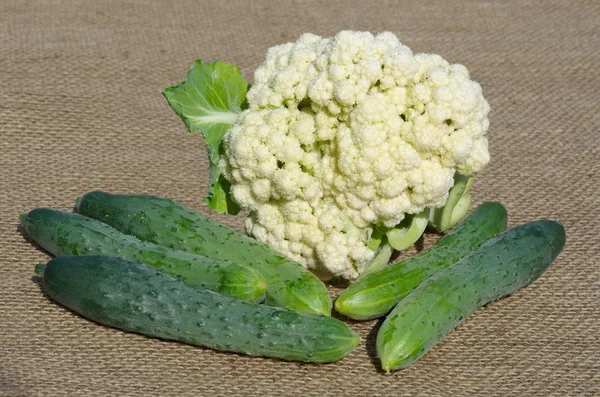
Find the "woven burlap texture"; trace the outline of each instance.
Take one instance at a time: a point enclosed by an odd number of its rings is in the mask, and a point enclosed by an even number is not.
[[[465,395],[495,396],[600,395],[600,297],[598,215],[600,204],[600,69],[600,3],[596,1],[374,1],[163,1],[3,0],[0,9],[0,396],[261,396],[292,395],[304,396]],[[164,87],[180,81],[195,58],[236,63],[249,80],[268,47],[293,40],[306,31],[329,36],[342,29],[395,32],[414,52],[433,52],[467,66],[491,105],[490,148],[493,160],[480,176],[473,190],[476,205],[484,201],[500,201],[508,208],[511,226],[544,217],[561,220],[567,229],[568,245],[550,270],[536,283],[479,311],[411,368],[386,375],[379,370],[373,347],[377,321],[348,324],[363,336],[361,345],[344,360],[323,366],[248,357],[152,339],[97,325],[47,300],[33,276],[33,264],[46,261],[50,256],[25,239],[18,229],[18,213],[42,206],[70,210],[76,197],[92,189],[156,194],[173,198],[240,230],[243,218],[213,215],[203,203],[209,177],[204,145],[199,136],[189,136],[160,93]],[[428,246],[438,237],[429,233],[423,245]]]

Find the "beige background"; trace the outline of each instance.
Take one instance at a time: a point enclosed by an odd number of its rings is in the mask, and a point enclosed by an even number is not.
[[[24,1],[0,1],[0,390],[2,396],[169,396],[299,395],[303,396],[456,395],[600,395],[600,282],[599,261],[600,153],[600,4],[597,0],[581,1],[281,1],[189,1],[168,5],[169,1]],[[204,147],[199,137],[191,137],[161,95],[163,87],[180,81],[195,58],[237,63],[249,80],[268,46],[293,40],[306,31],[328,36],[342,29],[393,31],[416,52],[434,52],[469,68],[492,106],[490,137],[492,162],[479,178],[473,191],[476,203],[498,199],[509,209],[511,225],[544,217],[562,220],[569,234],[566,248],[549,272],[531,287],[482,309],[410,369],[386,376],[377,369],[371,332],[377,321],[349,324],[363,336],[363,343],[346,359],[330,365],[309,365],[233,355],[143,337],[96,325],[46,300],[33,278],[33,264],[49,259],[17,231],[17,214],[41,205],[70,210],[76,197],[93,188],[116,192],[145,192],[171,197],[209,215],[203,201],[208,179]],[[239,228],[242,218],[216,217]],[[436,235],[427,235],[425,247],[435,241]]]

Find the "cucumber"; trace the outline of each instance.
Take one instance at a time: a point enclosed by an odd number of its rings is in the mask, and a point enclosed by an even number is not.
[[[338,298],[335,303],[336,310],[347,317],[358,320],[364,320],[383,316],[393,308],[400,300],[427,278],[436,272],[451,265],[486,241],[505,229],[507,224],[507,212],[501,204],[496,202],[488,202],[481,205],[448,232],[432,247],[403,261],[391,265],[379,271],[364,276],[348,287]]]
[[[284,307],[299,311],[330,315],[332,307],[331,299],[323,282],[301,265],[279,254],[252,238],[233,229],[229,228],[182,205],[167,199],[148,195],[123,195],[111,194],[99,191],[92,191],[77,200],[77,211],[82,214],[102,221],[121,231],[143,240],[183,251],[244,264],[252,259],[248,266],[259,272],[267,282],[266,304]]]
[[[253,302],[259,302],[264,298],[266,284],[263,278],[255,271],[242,265],[227,261],[189,254],[141,241],[135,237],[126,235],[101,222],[76,213],[66,212],[45,208],[39,208],[21,215],[20,219],[26,233],[35,242],[54,255],[61,256],[100,255],[115,256],[144,263],[163,272],[181,280],[191,286],[210,289],[226,295]]]
[[[479,308],[487,303],[513,293],[539,278],[562,250],[565,242],[565,231],[560,223],[547,220],[542,220],[518,226],[502,233],[491,239],[450,267],[435,274],[416,288],[398,304],[383,323],[378,333],[376,342],[377,354],[384,370],[388,371],[410,366],[467,317]]]
[[[180,281],[149,268],[142,264],[113,257],[97,256],[56,257],[42,268],[44,290],[50,298],[87,318],[102,324],[128,331],[169,340],[174,340],[219,350],[299,361],[320,363],[335,361],[344,357],[358,345],[360,338],[345,323],[328,316],[296,312],[290,310],[245,302],[206,290],[190,287]]]

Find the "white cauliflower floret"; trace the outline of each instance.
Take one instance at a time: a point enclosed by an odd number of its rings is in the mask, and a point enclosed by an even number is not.
[[[295,42],[271,48],[262,64],[255,72],[254,83],[247,95],[248,107],[225,136],[220,168],[231,185],[231,191],[236,202],[251,213],[246,223],[247,231],[257,239],[318,273],[355,279],[376,253],[367,246],[375,225],[396,226],[408,215],[444,205],[457,173],[472,177],[488,163],[487,136],[489,107],[478,84],[470,80],[466,68],[461,65],[452,65],[437,55],[425,54],[415,55],[389,31],[375,35],[366,32],[344,31],[329,39],[310,34],[303,35]]]

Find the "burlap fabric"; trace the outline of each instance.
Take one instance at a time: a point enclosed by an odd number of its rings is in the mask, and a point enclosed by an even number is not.
[[[0,5],[0,394],[4,396],[181,396],[294,395],[302,396],[457,395],[598,395],[600,391],[600,345],[599,279],[600,137],[600,3],[596,1],[409,1],[191,1],[172,3],[165,1],[4,1]],[[164,86],[180,81],[195,58],[229,61],[240,66],[248,79],[269,46],[293,40],[306,31],[328,36],[342,29],[393,31],[416,52],[434,52],[468,67],[492,106],[490,140],[493,161],[479,178],[473,192],[475,204],[498,199],[508,208],[511,225],[544,217],[562,220],[568,232],[567,247],[548,273],[530,287],[481,309],[412,368],[386,375],[379,371],[373,344],[377,321],[350,324],[364,340],[348,358],[329,365],[306,365],[230,354],[129,334],[92,323],[45,299],[33,275],[33,264],[48,260],[48,255],[27,241],[18,231],[18,213],[41,206],[70,210],[76,196],[93,189],[121,192],[143,192],[171,197],[239,229],[243,219],[210,214],[203,202],[208,177],[205,149],[199,137],[191,137],[160,94]],[[424,245],[429,246],[437,236],[427,235]]]

